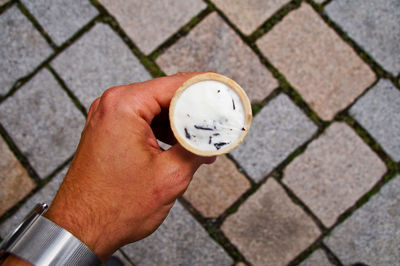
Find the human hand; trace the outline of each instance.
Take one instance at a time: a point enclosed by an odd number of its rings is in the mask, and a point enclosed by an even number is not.
[[[155,137],[174,145],[174,139],[169,128],[168,117],[168,107],[176,89],[185,81],[198,73],[181,73],[176,75],[154,79],[149,81],[111,88],[93,102],[89,110],[87,119],[80,142],[68,172],[49,210],[45,216],[70,232],[86,244],[100,259],[104,260],[120,247],[148,236],[162,223],[176,199],[184,193],[194,173],[202,163],[212,163],[216,157],[200,157],[187,151],[178,144],[166,151],[160,150]]]

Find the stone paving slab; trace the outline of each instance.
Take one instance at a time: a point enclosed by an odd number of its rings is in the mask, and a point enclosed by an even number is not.
[[[51,204],[55,195],[65,176],[69,167],[66,166],[47,184],[27,200],[18,210],[15,214],[1,224],[0,225],[0,237],[4,238],[4,237],[21,223],[24,218],[37,203],[44,203]]]
[[[374,186],[386,171],[386,166],[379,158],[347,124],[340,122],[332,124],[319,138],[310,143],[305,152],[293,160],[284,171],[284,176],[283,181],[310,209],[315,215],[319,217],[324,225],[328,227],[333,225],[338,217]]]
[[[335,265],[331,263],[324,252],[320,249],[317,249],[319,250],[314,251],[307,259],[300,264],[298,265],[301,266],[333,266]]]
[[[202,10],[206,8],[206,4],[200,0],[183,0],[179,1],[173,0],[157,0],[149,1],[133,0],[129,1],[119,0],[98,0],[116,19],[122,28],[144,54],[148,54],[165,41],[187,23]]]
[[[30,193],[34,189],[36,185],[30,177],[24,167],[22,166],[9,148],[5,141],[0,136],[0,216]]]
[[[272,0],[267,1],[263,0],[253,0],[249,1],[233,0],[212,0],[217,7],[227,16],[232,23],[236,26],[246,35],[250,35],[254,31],[277,11],[284,5],[288,3],[290,0]]]
[[[116,33],[107,25],[99,23],[95,25],[92,29],[66,50],[57,57],[51,64],[67,85],[78,98],[87,110],[92,102],[103,93],[103,91],[113,86],[126,84],[148,80],[151,76]]]
[[[280,185],[271,177],[254,194],[241,205],[236,213],[228,217],[222,225],[222,229],[225,234],[244,256],[248,261],[254,265],[267,265],[271,266],[278,265],[286,265],[317,239],[320,234],[319,230],[310,217],[307,216],[300,207],[294,204]]]
[[[232,265],[233,261],[224,250],[224,249],[211,239],[205,230],[201,226],[183,207],[179,202],[176,202],[170,213],[162,225],[150,236],[142,240],[124,247],[122,249],[129,257],[135,265],[141,266],[142,265],[198,265]]]
[[[324,120],[331,120],[337,113],[345,108],[350,104],[369,86],[375,81],[375,74],[358,56],[351,47],[346,44],[322,19],[308,4],[302,4],[300,8],[291,12],[267,34],[256,42],[261,51],[271,62],[288,80],[313,110]]]
[[[350,110],[350,114],[367,130],[389,155],[396,161],[400,161],[400,91],[388,80],[382,78],[376,85],[357,101],[355,105]]]
[[[210,165],[202,165],[195,174],[187,190],[183,196],[187,200],[203,215],[207,217],[217,217],[225,211],[230,206],[245,192],[250,188],[250,183],[243,174],[238,171],[234,163],[225,156],[221,156],[217,158],[216,162]]]
[[[0,94],[6,94],[19,77],[20,78],[30,73],[54,51],[51,48],[41,35],[33,26],[29,20],[22,14],[18,8],[15,5],[1,14],[0,17],[0,37],[1,41],[0,50]]]
[[[177,72],[198,71],[214,71],[232,78],[244,88],[252,102],[260,102],[276,88],[278,84],[271,74],[261,63],[258,58],[252,51],[228,25],[214,12],[209,15],[202,21],[186,36],[181,39],[171,47],[162,55],[157,58],[156,62],[168,76]]]
[[[396,0],[336,0],[329,3],[325,9],[326,14],[345,31],[348,35],[380,64],[388,71],[395,75],[400,74],[400,2]]]
[[[304,114],[285,94],[281,94],[272,100],[256,115],[249,132],[243,143],[231,153],[235,160],[244,168],[247,173],[255,182],[259,182],[277,166],[286,159],[288,155],[305,142],[317,131],[317,127]]]
[[[80,134],[85,122],[85,118],[79,111],[68,96],[62,89],[53,76],[47,69],[43,69],[13,95],[0,105],[0,121],[15,143],[21,151],[28,159],[41,178],[45,177],[66,160],[74,153],[80,138]]]
[[[86,0],[71,1],[57,0],[47,1],[49,0],[22,0],[22,2],[39,23],[49,35],[54,42],[58,45],[62,44],[98,14],[97,9]]]
[[[343,264],[348,265],[359,262],[369,265],[400,265],[400,175],[382,187],[380,192],[374,196],[351,216],[336,228],[333,231],[324,241],[329,247],[339,258]]]

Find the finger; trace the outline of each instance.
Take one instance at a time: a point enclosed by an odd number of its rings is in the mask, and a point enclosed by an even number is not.
[[[134,104],[132,105],[138,115],[144,119],[150,124],[154,117],[158,115],[164,109],[168,108],[171,100],[176,90],[187,80],[192,77],[207,72],[192,72],[188,73],[180,73],[171,76],[158,78],[144,82],[131,84],[126,86],[122,98]]]
[[[169,168],[174,170],[178,170],[184,178],[189,178],[189,181],[198,168],[203,164],[209,164],[213,163],[216,159],[216,157],[202,157],[192,153],[183,148],[178,142],[172,147],[168,150],[160,154],[160,159],[164,162],[168,163]]]

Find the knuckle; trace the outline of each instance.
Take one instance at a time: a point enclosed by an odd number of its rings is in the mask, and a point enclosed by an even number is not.
[[[122,86],[117,86],[119,87],[114,87],[110,88],[103,92],[102,96],[100,97],[100,101],[99,105],[101,106],[102,111],[104,111],[108,112],[108,111],[116,109],[118,105],[121,100],[121,92],[123,88]]]
[[[91,104],[89,110],[94,108],[99,102],[100,101],[100,97],[96,98]]]
[[[116,96],[117,96],[120,89],[120,87],[113,87],[104,91],[101,97],[101,100],[104,101],[108,101],[115,100]]]

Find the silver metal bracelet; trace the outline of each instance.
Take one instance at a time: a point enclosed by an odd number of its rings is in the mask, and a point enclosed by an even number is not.
[[[100,265],[101,261],[87,246],[69,232],[41,215],[47,210],[47,204],[38,204],[27,217],[23,223],[11,234],[1,244],[0,248],[3,253],[10,253],[35,265]]]

